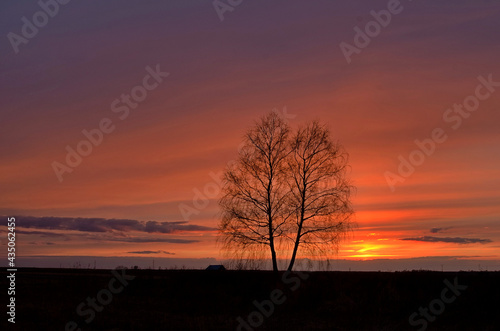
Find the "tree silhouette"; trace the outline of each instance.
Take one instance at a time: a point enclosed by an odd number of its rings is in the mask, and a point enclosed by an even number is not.
[[[299,129],[291,141],[291,153],[288,159],[290,188],[292,193],[291,206],[295,211],[295,238],[288,270],[292,270],[300,244],[308,251],[309,255],[322,255],[327,256],[331,251],[336,252],[340,240],[352,227],[351,217],[353,213],[350,202],[350,197],[352,188],[346,178],[346,170],[348,162],[348,155],[340,144],[332,142],[327,128],[316,121],[303,128]]]
[[[219,240],[223,246],[223,250],[237,260],[254,261],[269,249],[274,271],[278,271],[278,255],[291,256],[288,270],[292,270],[299,248],[303,249],[310,255],[321,255],[328,256],[329,252],[336,251],[339,242],[351,227],[351,217],[353,213],[349,199],[352,188],[346,178],[348,156],[339,144],[331,142],[328,129],[316,121],[300,129],[291,137],[289,125],[274,111],[261,118],[245,136],[237,161],[230,165],[225,171],[222,197],[219,202],[222,213],[222,219],[219,226]]]
[[[262,118],[247,134],[237,162],[227,169],[224,176],[223,196],[220,201],[223,215],[220,227],[224,248],[235,253],[251,258],[255,258],[251,253],[258,253],[263,246],[270,249],[274,271],[278,271],[276,248],[276,239],[284,235],[283,227],[290,216],[284,214],[287,195],[286,181],[287,169],[286,159],[290,151],[288,142],[289,128],[286,122],[277,114],[272,112]]]

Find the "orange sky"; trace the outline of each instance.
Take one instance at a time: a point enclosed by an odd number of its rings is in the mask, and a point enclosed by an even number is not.
[[[323,120],[350,154],[351,178],[358,190],[353,199],[358,228],[340,249],[339,258],[352,259],[436,257],[456,257],[498,261],[500,254],[500,131],[500,86],[455,130],[442,118],[446,110],[474,94],[481,75],[500,83],[498,5],[487,3],[457,5],[453,0],[436,3],[405,3],[405,9],[348,65],[339,47],[341,41],[353,43],[355,25],[363,26],[371,19],[370,10],[383,10],[386,1],[341,3],[287,1],[243,3],[221,23],[209,1],[132,3],[112,1],[106,4],[71,3],[16,55],[7,40],[1,45],[3,106],[1,112],[2,130],[0,134],[0,216],[30,216],[29,226],[23,226],[22,217],[18,223],[19,256],[148,256],[186,258],[221,257],[215,243],[218,214],[216,196],[211,196],[197,214],[185,219],[178,207],[191,205],[196,191],[215,181],[210,174],[219,172],[236,154],[242,135],[255,119],[274,108],[288,116],[293,127],[314,119]],[[406,158],[416,147],[414,140],[429,138],[435,128],[442,128],[449,137],[392,192],[384,175],[387,171],[398,174],[399,154]],[[75,148],[84,137],[81,131],[95,129],[103,118],[109,118],[115,127],[71,173],[65,173],[60,183],[52,167],[54,161],[65,163],[66,145]],[[142,83],[149,67],[158,65],[168,76],[123,120],[110,108],[113,101]],[[75,218],[123,219],[144,222],[188,222],[171,224],[166,232],[106,227],[104,231],[85,230],[79,223],[71,227],[63,225]],[[2,4],[1,16],[4,32],[20,30],[20,17],[37,9],[35,4]],[[64,218],[50,226],[47,219]]]

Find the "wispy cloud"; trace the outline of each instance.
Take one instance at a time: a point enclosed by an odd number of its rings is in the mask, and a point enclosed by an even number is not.
[[[425,236],[421,236],[423,237],[403,238],[399,240],[430,242],[442,242],[451,243],[464,244],[479,243],[484,244],[492,242],[492,240],[488,239],[471,238],[453,237],[441,237]]]
[[[452,228],[454,227],[444,227],[442,228],[432,228],[431,227],[430,232],[433,233],[443,232]]]
[[[188,240],[184,239],[168,238],[160,238],[138,237],[134,237],[118,238],[120,237],[114,238],[111,237],[109,238],[104,239],[108,241],[123,242],[144,243],[160,242],[165,243],[175,243],[184,244],[195,243],[199,241],[197,240]]]
[[[29,231],[20,229],[16,229],[16,234],[27,235],[32,235],[39,236],[43,238],[51,237],[66,241],[76,238],[87,240],[103,242],[116,242],[139,243],[165,243],[188,244],[200,242],[198,240],[163,237],[137,237],[125,235],[124,233],[115,233],[105,234],[92,232],[84,233],[63,233],[47,231]]]
[[[30,245],[39,245],[37,246],[42,245],[56,245],[55,243],[51,242],[29,242]]]
[[[16,227],[16,234],[34,235],[38,235],[42,237],[52,237],[65,238],[68,236],[65,234],[55,232],[45,231],[29,231],[18,229]]]
[[[175,255],[175,253],[173,253],[162,250],[153,251],[149,250],[144,250],[146,251],[131,251],[126,253],[135,254],[162,254]]]

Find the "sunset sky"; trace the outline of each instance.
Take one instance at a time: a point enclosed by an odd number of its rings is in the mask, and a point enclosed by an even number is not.
[[[261,115],[276,109],[294,128],[316,118],[328,124],[334,138],[340,140],[350,155],[350,178],[357,189],[353,201],[358,227],[341,247],[337,258],[351,260],[430,258],[438,264],[461,260],[480,261],[491,270],[500,268],[500,3],[496,1],[448,0],[436,1],[401,1],[398,14],[347,61],[340,46],[342,42],[355,46],[355,27],[363,28],[374,19],[370,12],[388,9],[388,1],[347,1],[249,0],[223,13],[222,22],[211,0],[131,1],[72,1],[62,6],[34,36],[14,48],[8,36],[10,32],[22,36],[23,16],[33,22],[33,15],[41,9],[36,1],[4,2],[0,3],[0,27],[3,37],[0,47],[0,84],[2,97],[0,143],[0,214],[2,218],[2,256],[6,256],[6,218],[16,216],[18,261],[49,261],[49,256],[82,257],[128,257],[116,260],[125,265],[137,257],[174,258],[189,265],[189,259],[222,258],[216,242],[219,210],[214,189],[218,188],[217,174],[236,156],[243,134]],[[73,170],[57,175],[54,164],[67,164],[67,146],[75,151],[85,135],[104,123],[109,130]],[[414,140],[427,141],[437,128],[446,138],[407,177],[398,173],[401,157],[406,160],[418,147]],[[454,107],[474,98],[480,90],[477,110],[454,112]],[[123,97],[133,91],[147,91],[143,101],[128,104]],[[392,188],[386,179],[388,172],[402,177]],[[206,191],[209,200],[197,198]]]

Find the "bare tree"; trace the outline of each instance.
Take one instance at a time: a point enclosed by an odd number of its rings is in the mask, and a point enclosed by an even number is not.
[[[291,153],[288,159],[288,168],[290,188],[293,197],[289,201],[295,212],[295,236],[292,254],[289,265],[287,270],[292,270],[300,244],[310,255],[317,254],[328,256],[332,251],[336,252],[340,240],[352,227],[351,217],[353,213],[350,202],[351,188],[346,177],[346,171],[348,163],[348,155],[340,144],[331,142],[329,130],[318,122],[313,122],[303,128],[299,129],[291,140]]]
[[[222,221],[219,226],[223,247],[227,252],[231,252],[250,259],[259,257],[259,253],[268,248],[270,252],[274,271],[278,270],[276,249],[278,245],[277,241],[285,235],[284,226],[290,216],[286,214],[286,200],[289,195],[286,179],[287,173],[287,164],[286,160],[289,153],[289,127],[279,115],[273,112],[265,116],[246,134],[243,147],[240,151],[238,161],[227,169],[224,176],[223,196],[220,201],[222,212]]]
[[[349,200],[352,187],[348,183],[346,176],[348,157],[340,145],[332,142],[327,128],[315,122],[299,130],[291,138],[289,126],[278,114],[272,112],[261,118],[245,136],[244,145],[240,151],[238,160],[226,169],[224,176],[223,194],[220,203],[222,211],[222,220],[219,227],[223,249],[237,259],[252,261],[262,257],[265,251],[270,251],[274,271],[278,270],[278,255],[292,256],[287,270],[292,270],[299,248],[309,254],[326,255],[336,250],[338,243],[351,227],[351,217],[353,213]]]

